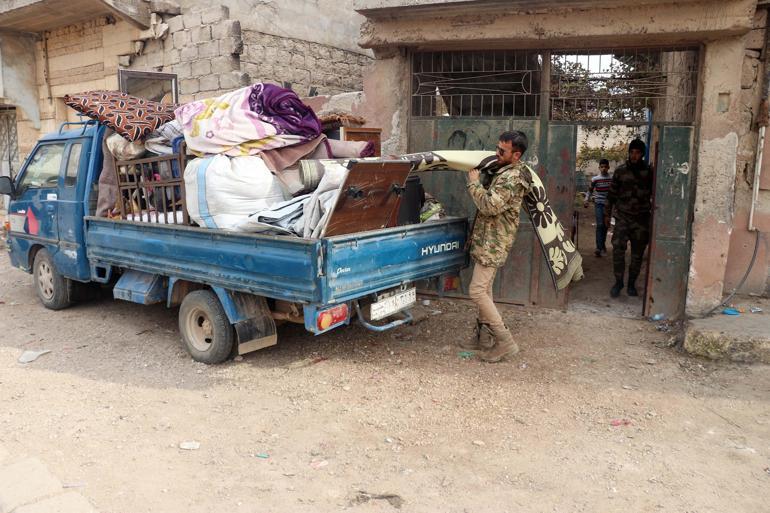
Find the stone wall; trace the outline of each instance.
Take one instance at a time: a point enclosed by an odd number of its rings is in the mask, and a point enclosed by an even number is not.
[[[730,292],[739,284],[749,266],[756,241],[756,232],[748,232],[748,222],[751,206],[758,137],[757,122],[767,60],[762,54],[767,23],[767,12],[760,8],[755,15],[753,30],[745,37],[739,105],[740,109],[740,123],[738,129],[738,143],[736,167],[734,212],[724,282],[725,293]],[[755,263],[739,293],[746,294],[770,294],[770,190],[760,190],[754,223],[764,234],[760,239]],[[762,175],[770,174],[770,141],[766,141],[762,169]],[[766,137],[770,140],[770,132]]]
[[[163,40],[152,40],[147,42],[141,55],[131,60],[130,69],[173,73],[177,75],[179,86],[180,102],[185,102],[214,95],[220,92],[239,88],[250,83],[250,77],[242,71],[241,56],[244,47],[239,21],[230,19],[228,7],[219,6],[172,17],[166,20],[169,28],[168,34]]]
[[[23,110],[17,109],[17,124],[20,160],[27,155],[41,135],[56,130],[61,122],[77,120],[76,113],[64,105],[62,98],[65,94],[98,89],[118,89],[117,72],[121,55],[134,53],[135,49],[134,40],[139,39],[139,30],[129,23],[109,17],[101,16],[78,24],[61,27],[40,35],[35,45],[33,65],[40,113],[40,127],[36,127],[34,122]],[[47,47],[48,62],[46,70],[45,51]]]
[[[363,76],[365,68],[373,59],[363,54],[294,38],[280,37],[252,30],[243,30],[244,51],[241,56],[242,70],[249,74],[253,81],[268,81],[289,86],[300,96],[328,95],[361,90],[363,86]]]
[[[167,24],[167,30],[156,40],[127,22],[111,16],[101,16],[41,34],[35,46],[33,67],[40,109],[40,127],[19,110],[18,123],[20,157],[24,159],[41,135],[56,130],[61,122],[76,120],[76,114],[64,105],[62,98],[65,94],[97,89],[118,90],[118,68],[177,74],[181,103],[219,94],[261,80],[290,85],[301,96],[362,90],[364,69],[372,59],[364,54],[298,38],[287,38],[252,30],[242,30],[242,22],[234,17],[225,5],[206,6],[201,2],[194,2],[192,6],[179,15],[153,15],[156,22]],[[48,70],[45,64],[46,42],[48,54]]]

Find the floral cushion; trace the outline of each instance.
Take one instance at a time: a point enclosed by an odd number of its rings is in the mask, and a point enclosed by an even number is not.
[[[108,126],[129,141],[142,140],[163,124],[174,119],[174,113],[175,105],[169,105],[133,96],[117,91],[105,91],[99,90],[64,96],[65,103],[77,111]]]

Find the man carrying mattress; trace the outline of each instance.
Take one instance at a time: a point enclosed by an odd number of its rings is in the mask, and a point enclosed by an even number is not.
[[[467,188],[478,210],[470,241],[470,252],[475,264],[468,294],[478,307],[478,319],[474,335],[471,340],[461,343],[461,348],[485,351],[479,357],[486,362],[498,362],[517,353],[519,349],[493,301],[492,286],[497,271],[505,262],[516,237],[523,198],[531,186],[525,164],[520,161],[529,144],[526,135],[519,131],[501,133],[497,147],[497,170],[481,174],[478,169],[471,169],[468,173]]]

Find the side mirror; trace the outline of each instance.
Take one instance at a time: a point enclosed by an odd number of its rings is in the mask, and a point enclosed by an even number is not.
[[[13,182],[10,177],[6,176],[0,176],[0,194],[7,195],[14,197],[15,193]]]

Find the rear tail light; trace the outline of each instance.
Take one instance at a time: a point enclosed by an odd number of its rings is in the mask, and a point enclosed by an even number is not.
[[[324,331],[337,324],[344,321],[348,318],[348,304],[341,304],[318,313],[317,320],[317,326],[320,331]]]
[[[444,276],[441,290],[444,292],[449,292],[458,290],[460,287],[460,277],[456,275],[452,276]]]

